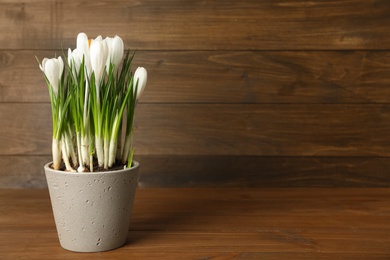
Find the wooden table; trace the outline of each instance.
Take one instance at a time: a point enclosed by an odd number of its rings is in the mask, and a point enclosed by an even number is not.
[[[58,241],[47,190],[0,190],[0,259],[235,259],[390,259],[390,189],[382,188],[277,188],[239,189],[187,188],[185,189],[138,189],[135,202],[127,244],[116,250],[97,253],[76,253],[67,251],[61,248]]]

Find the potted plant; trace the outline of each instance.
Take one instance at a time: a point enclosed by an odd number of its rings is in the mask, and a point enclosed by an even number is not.
[[[126,241],[130,216],[139,175],[139,163],[133,160],[134,149],[132,145],[134,114],[137,102],[145,87],[147,79],[147,71],[141,66],[132,74],[131,65],[134,54],[125,53],[123,41],[119,36],[103,38],[99,36],[91,41],[84,32],[77,35],[77,44],[74,50],[68,49],[66,65],[61,57],[45,59],[38,65],[44,74],[48,86],[51,104],[53,128],[52,137],[52,149],[53,161],[44,166],[47,181],[57,230],[61,246],[71,251],[88,252],[104,251],[122,246]]]

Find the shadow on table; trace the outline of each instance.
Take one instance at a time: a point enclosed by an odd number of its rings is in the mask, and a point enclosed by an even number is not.
[[[242,198],[235,199],[230,196],[226,197],[223,194],[211,192],[209,196],[206,192],[209,190],[195,189],[184,189],[178,192],[175,192],[175,196],[163,194],[160,198],[138,199],[134,205],[133,212],[130,223],[130,229],[127,241],[127,244],[136,244],[145,240],[150,240],[178,232],[201,232],[202,230],[209,232],[216,232],[225,231],[230,228],[226,226],[226,221],[221,221],[221,218],[226,218],[233,213],[240,211],[240,205]],[[196,193],[201,191],[205,191],[201,194]]]

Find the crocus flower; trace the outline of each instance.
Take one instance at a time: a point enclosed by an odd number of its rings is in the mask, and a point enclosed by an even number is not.
[[[50,58],[52,59],[45,58],[43,59],[42,64],[39,65],[40,68],[44,73],[46,77],[53,89],[55,96],[57,96],[58,92],[59,83],[64,69],[64,65],[63,61],[61,57],[57,57],[59,58]]]
[[[95,77],[96,87],[98,87],[102,78],[106,63],[107,63],[108,53],[108,47],[106,41],[102,40],[100,36],[91,42],[90,49],[90,54],[91,66],[92,70],[95,74]]]
[[[82,63],[84,54],[78,49],[77,48],[72,51],[69,47],[68,52],[68,63],[72,68],[72,73],[74,78],[77,79],[77,75],[79,74],[80,67]]]
[[[118,36],[113,37],[115,38],[107,37],[105,39],[106,43],[107,41],[109,57],[106,64],[106,70],[108,74],[108,72],[110,65],[110,61],[113,65],[115,70],[117,70],[122,59],[124,54],[124,45],[123,40]]]
[[[138,81],[137,95],[136,99],[138,100],[138,99],[142,94],[145,88],[147,81],[147,73],[146,69],[142,67],[138,67],[135,72],[134,77],[134,84],[137,84]],[[134,90],[135,92],[135,87]]]
[[[90,57],[90,41],[88,40],[88,36],[84,33],[79,33],[77,37],[76,48],[84,57],[85,68],[86,74],[88,78],[91,76],[92,72]]]

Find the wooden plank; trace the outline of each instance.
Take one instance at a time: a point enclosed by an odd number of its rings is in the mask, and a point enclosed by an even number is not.
[[[0,114],[1,118],[0,125],[1,130],[0,145],[0,154],[7,155],[23,154],[34,155],[51,154],[52,127],[51,118],[51,108],[50,104],[11,103],[7,104],[0,104]]]
[[[390,108],[387,104],[381,105],[319,105],[315,104],[297,105],[293,104],[277,105],[210,104],[139,104],[136,117],[134,144],[139,155],[206,155],[267,156],[331,156],[388,157],[390,153],[388,138],[390,131]],[[51,147],[51,113],[49,104],[14,103],[4,104],[0,105],[0,114],[2,118],[0,122],[0,155],[49,155]]]
[[[360,256],[371,254],[375,256],[390,256],[385,243],[389,240],[371,240],[365,239],[358,241],[361,237],[356,234],[354,238],[346,237],[338,237],[326,236],[314,237],[312,243],[319,243],[319,245],[303,244],[306,242],[292,241],[278,241],[274,238],[254,233],[245,234],[207,233],[200,234],[194,233],[182,233],[142,232],[131,232],[128,243],[123,247],[113,251],[98,253],[99,259],[118,259],[126,257],[138,256],[140,260],[156,256],[163,256],[158,259],[173,259],[172,256],[183,256],[179,259],[195,259],[192,257],[214,255],[227,258],[220,259],[230,259],[236,255],[243,255],[242,259],[248,259],[243,256],[278,256],[292,253],[296,256],[303,255],[312,256],[316,259],[322,259],[315,256],[328,256],[332,260],[336,256]],[[56,238],[55,229],[49,233],[45,232],[38,235],[30,232],[16,233],[12,234],[8,232],[2,233],[10,239],[8,241],[5,237],[1,240],[0,252],[11,259],[23,256],[29,259],[80,259],[77,254],[65,250],[60,247]],[[21,237],[27,238],[34,247],[28,247],[17,250],[14,245],[26,245],[21,241]],[[82,257],[96,257],[96,253],[85,253]],[[369,238],[376,238],[372,234]],[[57,258],[51,258],[54,254]]]
[[[0,189],[9,188],[46,188],[47,186],[43,168],[44,165],[52,160],[51,155],[27,155],[25,156],[0,156],[0,163],[1,167],[0,174]]]
[[[247,156],[160,156],[135,156],[141,166],[140,187],[147,187],[390,187],[390,177],[388,173],[390,166],[390,160],[386,158],[328,157],[269,157]]]
[[[139,106],[136,125],[137,131],[135,145],[139,154],[155,155],[159,154],[202,155],[235,155],[246,156],[250,155],[275,156],[388,156],[389,152],[386,134],[390,129],[389,107],[385,105],[244,105],[207,104],[203,105],[180,104],[164,105],[147,104]]]
[[[268,257],[272,259],[284,258],[295,259],[330,259],[339,258],[364,259],[386,259],[390,254],[388,245],[390,241],[389,208],[390,190],[386,189],[328,189],[287,188],[255,189],[216,189],[193,188],[189,189],[138,189],[132,215],[127,243],[121,248],[111,251],[94,254],[83,254],[83,258],[91,256],[101,259],[126,258],[137,257],[143,259],[154,257],[162,259],[171,259],[175,257],[186,259],[205,257],[217,257],[221,259]],[[0,210],[0,254],[6,258],[54,259],[78,259],[79,255],[62,249],[59,245],[47,190],[0,190]]]
[[[390,160],[386,158],[326,157],[269,157],[247,156],[159,156],[137,155],[135,159],[141,163],[141,174],[139,182],[140,187],[168,188],[189,187],[390,187],[390,177],[388,173],[390,166]],[[52,160],[50,155],[35,156],[26,155],[24,156],[0,156],[0,188],[46,188],[46,181],[42,166]]]
[[[43,74],[39,68],[35,55],[41,62],[45,56],[49,58],[56,56],[54,52],[48,53],[50,52],[28,51],[0,51],[0,102],[50,102],[47,86]],[[60,52],[56,52],[57,56],[62,54]]]
[[[390,5],[389,1],[359,0],[340,1],[334,0],[304,1],[261,1],[253,0],[237,1],[229,0],[222,3],[215,1],[204,2],[171,0],[161,1],[154,0],[128,1],[123,0],[91,2],[75,1],[4,1],[0,1],[0,49],[52,49],[75,44],[75,37],[80,30],[87,32],[90,36],[119,34],[123,37],[127,45],[140,50],[188,50],[199,49],[206,50],[215,49],[236,50],[250,49],[254,50],[333,49],[387,49],[390,44]]]
[[[143,66],[148,70],[148,85],[140,102],[167,103],[264,103],[268,104],[278,103],[389,103],[390,67],[390,52],[385,51],[242,51],[137,51],[132,68]],[[35,56],[41,60],[45,57],[51,57],[61,54],[61,50],[53,51],[42,51],[28,50],[26,51],[0,51],[0,102],[48,102],[49,98],[46,84],[36,61]]]
[[[231,103],[366,103],[389,103],[390,67],[390,52],[362,51],[255,51],[248,52],[244,51],[227,52],[221,51],[196,51],[194,52],[138,52],[134,62],[142,64],[149,70],[148,86],[141,101],[148,102]]]

